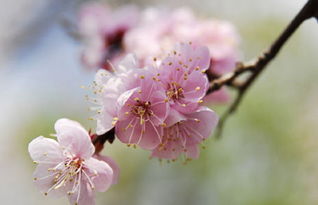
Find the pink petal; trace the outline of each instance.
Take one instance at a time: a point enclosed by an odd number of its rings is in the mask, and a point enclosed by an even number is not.
[[[191,73],[194,69],[198,67],[200,70],[205,70],[209,68],[210,62],[210,55],[209,50],[208,48],[204,46],[200,46],[192,45],[181,43],[182,44],[177,44],[176,49],[178,58],[183,64],[187,65],[189,73]]]
[[[61,146],[63,146],[78,157],[85,159],[89,158],[94,153],[95,149],[92,143],[87,131],[77,122],[67,119],[59,119],[55,124],[55,129],[57,133],[57,137],[59,142]]]
[[[91,188],[90,188],[89,184],[84,181],[82,181],[79,186],[79,189],[74,193],[70,195],[68,195],[68,198],[71,205],[95,205],[95,195]]]
[[[197,145],[195,144],[196,145],[187,146],[186,150],[187,148],[186,154],[187,158],[193,159],[197,159],[199,157],[200,151]]]
[[[167,127],[169,127],[173,125],[178,122],[185,120],[186,120],[186,117],[182,114],[181,113],[174,109],[170,109],[169,112],[169,114],[165,121],[165,122],[167,125]]]
[[[228,90],[225,88],[221,88],[220,90],[213,92],[205,96],[203,100],[205,105],[214,104],[221,104],[229,102],[230,98],[230,96]]]
[[[111,185],[112,183],[114,173],[113,172],[112,168],[104,161],[99,160],[92,157],[84,162],[85,163],[85,167],[84,171],[88,170],[88,175],[91,179],[94,185],[96,190],[102,192],[106,191]],[[85,178],[87,176],[81,176]]]
[[[131,117],[122,121],[120,119],[117,123],[115,128],[115,132],[118,138],[122,143],[131,144],[136,144],[139,140],[141,136],[141,132],[142,128],[140,124],[138,119],[133,116],[131,116]]]
[[[209,82],[206,75],[201,73],[200,71],[194,71],[188,76],[188,80],[185,80],[181,86],[184,90],[184,95],[187,100],[193,101],[197,101],[203,98],[204,97],[209,86]]]
[[[133,104],[136,102],[131,102],[133,98],[137,95],[137,90],[138,92],[139,88],[135,88],[126,91],[120,95],[117,101],[118,108],[118,112],[117,115],[119,119],[120,120],[124,120],[128,118],[130,116],[126,114],[127,112],[130,113],[131,107],[127,105],[130,103]]]
[[[188,118],[193,120],[188,120],[184,123],[186,123],[186,127],[189,131],[193,133],[194,137],[198,137],[202,139],[205,139],[209,137],[216,126],[218,122],[218,118],[217,114],[213,111],[206,107],[200,107],[197,111],[191,114],[186,115]]]
[[[145,127],[144,132],[140,141],[139,145],[141,148],[150,150],[153,149],[160,144],[163,132],[163,128],[160,126],[156,126],[150,121],[146,121],[145,123]]]
[[[59,144],[54,140],[49,138],[45,138],[41,136],[34,139],[29,143],[28,150],[32,159],[38,163],[42,161],[47,162],[51,162],[56,163],[62,161],[64,157],[63,156],[61,148]]]
[[[150,120],[157,126],[163,123],[167,116],[169,112],[169,103],[164,101],[164,100],[166,97],[163,91],[156,91],[155,93],[154,91],[150,100],[152,104],[151,107],[151,109],[154,115],[150,117]]]
[[[199,105],[198,101],[187,101],[187,99],[179,99],[179,100],[175,102],[175,103],[170,106],[174,109],[175,109],[180,112],[185,114],[187,113],[191,113],[195,111]]]
[[[99,160],[101,160],[105,162],[112,168],[113,172],[112,184],[117,184],[118,182],[119,177],[120,173],[120,171],[119,167],[115,161],[109,157],[107,156],[99,155],[94,156]]]

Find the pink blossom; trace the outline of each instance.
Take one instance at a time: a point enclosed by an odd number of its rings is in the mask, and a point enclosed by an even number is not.
[[[144,70],[139,68],[137,64],[136,60],[133,55],[129,54],[121,61],[118,65],[114,66],[113,72],[101,69],[96,73],[93,88],[94,92],[97,96],[97,99],[92,99],[93,103],[97,104],[96,111],[97,109],[97,115],[95,116],[97,123],[96,133],[100,135],[108,131],[114,127],[115,123],[113,119],[117,117],[117,113],[120,108],[117,102],[118,98],[126,91],[134,88],[140,85],[137,83],[141,80],[139,77]]]
[[[139,69],[133,56],[129,55],[120,63],[114,67],[114,72],[112,73],[101,69],[97,74],[95,80],[95,91],[98,96],[98,101],[100,108],[96,116],[97,122],[96,134],[102,134],[115,127],[116,134],[119,140],[128,144],[137,144],[146,149],[150,149],[158,145],[161,141],[162,127],[168,111],[168,103],[164,90],[157,81],[159,79],[155,78],[156,70],[152,67],[140,68]]]
[[[163,136],[162,141],[152,152],[152,157],[155,157],[163,159],[169,159],[176,160],[180,154],[184,154],[187,159],[189,158],[193,159],[199,157],[199,149],[198,145],[204,140],[209,137],[211,133],[214,129],[218,121],[218,117],[213,111],[205,107],[201,107],[194,112],[190,114],[183,115],[175,111],[171,112],[167,120],[168,125],[169,127],[165,128]]]
[[[209,84],[205,71],[209,68],[210,58],[208,49],[205,47],[197,47],[187,44],[178,44],[173,52],[166,58],[160,64],[158,74],[158,78],[161,84],[164,88],[172,108],[177,110],[183,113],[189,113],[194,111],[198,107],[199,103],[202,103],[202,99],[205,95],[209,86]]]
[[[116,181],[117,170],[113,170],[107,161],[95,159],[93,156],[95,149],[90,139],[88,132],[77,122],[66,119],[60,119],[55,124],[55,126],[57,141],[49,138],[45,138],[41,136],[36,138],[30,142],[28,149],[31,157],[37,165],[34,175],[34,183],[40,191],[46,195],[59,196],[66,195],[68,198],[71,204],[86,205],[90,205],[95,204],[94,191],[104,192],[110,187],[112,183]]]
[[[121,142],[128,144],[136,144],[145,149],[152,149],[160,143],[165,120],[169,110],[168,102],[164,90],[160,87],[155,79],[153,79],[146,75],[140,75],[140,86],[123,93],[118,100],[119,105],[121,107],[118,112],[118,117],[114,119],[115,123],[115,131],[118,138]]]
[[[114,11],[106,5],[95,3],[86,3],[81,9],[79,15],[79,30],[85,43],[85,48],[82,55],[82,60],[85,65],[90,68],[97,68],[112,69],[108,61],[111,61],[113,64],[119,60],[120,60],[123,55],[122,39],[126,32],[130,29],[135,26],[138,20],[138,9],[134,6],[127,6],[121,7]]]

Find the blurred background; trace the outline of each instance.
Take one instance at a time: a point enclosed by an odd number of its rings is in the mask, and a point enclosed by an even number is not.
[[[318,26],[316,21],[312,20],[305,23],[290,40],[276,59],[270,65],[249,91],[238,111],[227,123],[222,139],[216,140],[212,138],[205,142],[206,149],[202,150],[200,158],[185,165],[180,161],[170,163],[147,159],[150,153],[137,149],[129,148],[117,141],[111,146],[106,146],[104,153],[114,158],[121,168],[120,182],[107,192],[97,194],[97,204],[130,205],[209,205],[283,205],[318,204],[318,91],[317,53],[318,49]],[[4,0],[0,12],[0,130],[0,194],[1,204],[47,205],[60,204],[68,204],[67,200],[50,198],[41,195],[32,184],[32,174],[34,167],[27,151],[27,145],[34,138],[40,135],[47,136],[54,132],[53,127],[55,120],[65,117],[79,121],[87,128],[94,127],[94,123],[87,119],[93,114],[87,110],[90,105],[83,97],[90,92],[79,87],[91,83],[95,73],[82,67],[79,60],[81,44],[68,35],[62,23],[65,19],[74,17],[82,0]],[[142,7],[154,6],[174,8],[184,6],[192,8],[198,16],[219,18],[231,21],[237,28],[241,36],[242,60],[248,60],[257,55],[270,44],[307,0],[269,0],[265,1],[237,0],[159,0],[114,0],[106,2],[115,7],[128,3],[136,4]],[[212,107],[221,115],[224,106]]]

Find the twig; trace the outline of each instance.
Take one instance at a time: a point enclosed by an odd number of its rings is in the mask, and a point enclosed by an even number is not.
[[[249,72],[251,73],[245,82],[238,88],[238,92],[236,97],[232,104],[229,107],[227,111],[223,114],[221,118],[218,126],[218,130],[215,137],[219,138],[222,134],[223,126],[229,116],[236,111],[245,94],[250,87],[260,74],[266,67],[276,56],[280,50],[290,37],[304,21],[310,18],[314,17],[318,19],[318,0],[309,0],[305,5],[291,22],[282,33],[270,47],[264,52],[252,63],[245,64],[241,63],[237,64],[235,71],[224,76],[222,76],[212,81],[208,93],[212,92],[219,89],[224,85],[233,86],[233,83],[242,73]]]

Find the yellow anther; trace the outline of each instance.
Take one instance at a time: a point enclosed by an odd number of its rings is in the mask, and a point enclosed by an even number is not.
[[[198,91],[201,89],[200,87],[196,87],[195,90]]]
[[[162,127],[166,127],[168,125],[166,123],[162,123],[161,125]]]

